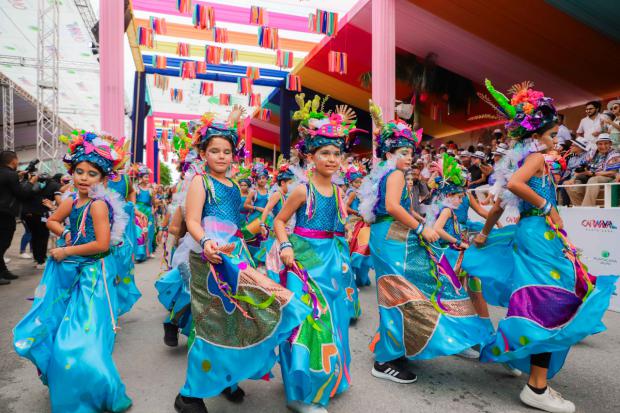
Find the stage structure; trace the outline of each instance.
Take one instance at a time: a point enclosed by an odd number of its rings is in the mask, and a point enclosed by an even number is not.
[[[3,150],[14,150],[14,98],[13,100],[14,92],[14,83],[7,79],[1,79],[2,99],[2,111],[3,133]]]

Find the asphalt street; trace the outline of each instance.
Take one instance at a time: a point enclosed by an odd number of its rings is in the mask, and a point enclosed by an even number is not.
[[[363,316],[350,330],[352,359],[351,370],[352,386],[348,392],[332,400],[328,411],[347,413],[378,412],[440,412],[444,413],[469,412],[507,413],[536,411],[527,408],[520,403],[518,395],[526,379],[510,377],[502,367],[454,357],[414,363],[419,382],[409,385],[400,385],[371,377],[372,356],[367,347],[378,321],[374,284],[361,291]],[[160,272],[160,258],[155,258],[137,266],[136,273],[137,284],[143,296],[130,313],[121,319],[114,357],[133,403],[132,413],[174,413],[173,401],[184,380],[186,360],[185,338],[181,338],[179,347],[171,348],[164,345],[162,323],[166,313],[157,300],[154,283]],[[35,367],[27,360],[18,358],[12,347],[12,328],[26,312],[32,303],[26,297],[31,297],[41,275],[28,260],[20,260],[15,249],[21,233],[17,233],[8,256],[12,259],[8,267],[21,277],[7,286],[0,286],[0,413],[49,412],[48,391],[37,377]],[[551,381],[552,386],[577,405],[577,411],[592,413],[620,411],[620,314],[608,312],[605,318],[608,331],[586,339],[571,350],[564,369]],[[277,364],[273,370],[275,378],[269,382],[251,381],[241,383],[247,395],[243,405],[233,405],[220,396],[205,401],[210,412],[286,412],[284,391]],[[503,314],[503,309],[492,309],[495,321]]]

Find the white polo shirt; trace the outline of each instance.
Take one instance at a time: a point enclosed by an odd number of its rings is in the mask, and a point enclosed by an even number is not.
[[[584,140],[589,147],[596,147],[595,143],[596,137],[591,134],[596,131],[601,131],[600,116],[602,115],[597,114],[594,120],[587,116],[581,119],[579,126],[577,130],[577,134],[583,133]]]

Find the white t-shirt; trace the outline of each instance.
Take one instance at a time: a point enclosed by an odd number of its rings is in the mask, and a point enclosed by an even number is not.
[[[572,138],[570,130],[564,125],[560,125],[558,129],[557,135],[558,143],[561,144],[565,143],[567,141],[571,140]]]
[[[597,114],[594,120],[587,116],[581,119],[579,126],[577,130],[577,134],[583,133],[583,136],[588,146],[595,146],[596,137],[591,134],[596,131],[601,131],[600,118],[601,114]]]

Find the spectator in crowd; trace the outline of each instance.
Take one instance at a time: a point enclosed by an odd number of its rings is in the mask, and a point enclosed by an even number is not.
[[[459,153],[459,159],[462,165],[468,170],[471,165],[471,154],[468,150],[464,150]]]
[[[578,138],[569,140],[570,146],[567,153],[564,156],[567,166],[558,184],[564,185],[585,184],[589,178],[585,173],[590,157],[584,138]],[[569,192],[564,188],[560,188],[560,200],[562,205],[574,204],[570,198]]]
[[[20,244],[20,258],[25,259],[31,259],[33,258],[32,254],[26,251],[27,247],[30,246],[30,250],[32,253],[32,245],[31,243],[32,235],[29,229],[24,221],[22,219],[22,224],[24,228],[24,232],[21,239]]]
[[[495,129],[492,133],[493,138],[496,142],[497,144],[506,142],[505,141],[505,138],[503,130],[498,128],[499,129]]]
[[[428,198],[429,194],[429,190],[425,181],[421,180],[421,170],[417,163],[416,163],[408,173],[406,178],[407,180],[412,209],[418,216],[416,219],[423,217],[423,212],[421,206],[422,202]]]
[[[477,151],[472,154],[471,159],[471,164],[468,169],[470,176],[470,182],[469,187],[473,189],[485,184],[487,180],[487,176],[484,175],[480,166],[484,162],[486,157],[484,153],[485,152]]]
[[[562,114],[558,114],[558,126],[559,124],[557,135],[557,139],[558,145],[562,147],[563,150],[567,150],[570,148],[571,144],[572,135],[570,130],[566,126],[564,123],[565,121],[565,116]]]
[[[615,116],[615,120],[608,124],[610,138],[615,149],[620,149],[620,99],[616,99],[609,102],[607,106],[608,110]]]
[[[620,166],[620,153],[613,149],[611,140],[608,134],[602,134],[596,141],[597,150],[590,159],[586,169],[583,173],[587,178],[587,184],[598,184],[611,182],[614,180]],[[593,185],[585,187],[570,187],[566,189],[573,205],[590,206],[595,206],[601,187],[600,185]]]
[[[442,143],[439,148],[438,153],[440,155],[447,152],[447,145],[443,143]]]
[[[39,187],[39,191],[31,196],[27,201],[23,202],[22,219],[28,227],[31,233],[31,241],[33,256],[35,263],[35,268],[40,269],[44,269],[47,256],[47,250],[50,233],[46,225],[50,210],[51,210],[61,203],[60,194],[61,185],[47,174],[43,173],[39,177],[38,183]]]
[[[576,133],[578,137],[583,137],[586,141],[589,149],[594,149],[596,139],[601,132],[600,121],[600,112],[601,104],[597,101],[592,101],[587,103],[585,107],[586,115],[580,122]]]
[[[0,285],[10,284],[10,280],[19,278],[10,272],[6,266],[4,259],[4,255],[11,244],[16,227],[16,218],[19,214],[21,199],[26,199],[34,194],[39,189],[32,186],[37,182],[38,178],[34,175],[20,181],[20,175],[26,176],[25,171],[19,174],[16,170],[19,163],[16,153],[12,151],[2,151],[0,154]]]

